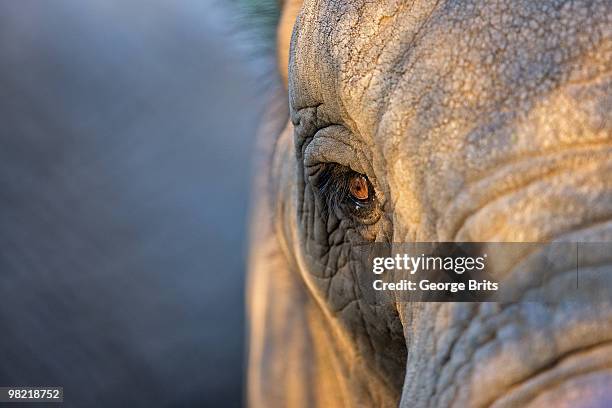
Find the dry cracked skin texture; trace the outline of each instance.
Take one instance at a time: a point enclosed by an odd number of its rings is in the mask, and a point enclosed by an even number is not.
[[[536,304],[518,301],[512,304],[400,303],[375,307],[362,300],[358,276],[351,262],[351,247],[370,242],[457,241],[612,241],[611,113],[612,11],[608,1],[386,2],[305,1],[292,25],[297,2],[289,2],[279,28],[279,45],[288,44],[288,27],[293,27],[290,52],[279,50],[280,65],[289,58],[287,85],[291,117],[282,131],[267,136],[272,157],[260,190],[268,192],[256,209],[257,239],[251,253],[250,299],[251,335],[249,397],[253,405],[330,406],[513,406],[552,400],[545,393],[567,380],[559,395],[569,394],[580,386],[595,404],[611,396],[601,390],[610,377],[594,375],[609,370],[611,357],[605,346],[612,338],[611,304]],[[340,206],[331,208],[318,187],[329,164],[367,175],[376,193],[376,206],[365,216]],[[586,385],[573,378],[586,372],[596,376]],[[602,259],[601,271],[610,272],[610,259]]]

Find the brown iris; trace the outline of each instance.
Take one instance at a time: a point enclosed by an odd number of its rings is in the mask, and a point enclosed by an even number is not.
[[[363,201],[368,199],[370,195],[369,187],[368,182],[365,176],[358,174],[351,176],[349,183],[349,192],[355,199]]]

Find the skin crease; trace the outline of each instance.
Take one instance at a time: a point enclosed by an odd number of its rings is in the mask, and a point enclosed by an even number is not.
[[[374,307],[361,300],[359,286],[347,263],[350,246],[363,242],[462,241],[499,242],[612,241],[612,126],[610,122],[612,46],[612,11],[608,1],[504,1],[492,2],[350,1],[286,1],[279,29],[279,65],[289,95],[290,118],[284,126],[267,124],[262,137],[269,158],[258,182],[253,222],[248,295],[250,330],[248,399],[251,406],[317,406],[496,407],[565,405],[572,406],[604,406],[610,400],[612,357],[612,307],[609,302],[545,304],[518,302],[507,305],[488,303],[397,303],[388,307]],[[338,163],[369,177],[381,208],[375,223],[361,227],[340,213],[325,214],[311,178],[317,163]],[[512,273],[546,274],[527,262]],[[612,258],[604,254],[597,272],[611,272]]]

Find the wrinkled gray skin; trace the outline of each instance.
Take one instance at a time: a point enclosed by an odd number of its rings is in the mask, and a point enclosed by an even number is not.
[[[258,200],[254,217],[249,298],[250,327],[249,400],[252,406],[386,406],[427,407],[604,406],[612,403],[612,308],[609,302],[510,303],[396,303],[388,307],[374,307],[360,299],[360,288],[345,262],[349,247],[361,242],[464,241],[612,241],[612,126],[610,122],[612,48],[610,3],[605,1],[504,1],[481,3],[466,1],[358,1],[307,0],[299,13],[285,11],[279,29],[279,62],[282,68],[292,25],[287,82],[291,118],[280,135],[264,129],[271,156],[256,189]],[[374,187],[379,204],[369,226],[343,209],[325,215],[314,177],[322,164],[333,162],[367,175]],[[611,273],[609,259],[600,272]],[[286,9],[299,10],[294,1]]]

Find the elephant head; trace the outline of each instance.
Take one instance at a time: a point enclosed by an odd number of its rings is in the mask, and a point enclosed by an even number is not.
[[[286,0],[278,31],[279,63],[289,99],[289,117],[279,133],[265,127],[262,142],[269,152],[255,189],[257,204],[253,219],[249,303],[251,338],[249,362],[249,401],[256,406],[499,406],[598,406],[612,401],[612,305],[608,302],[558,302],[553,305],[519,301],[509,303],[432,303],[396,302],[376,306],[362,300],[358,279],[349,263],[351,247],[371,242],[487,242],[612,241],[612,125],[610,121],[612,69],[612,7],[607,1],[382,1]],[[612,273],[610,259],[591,268],[603,273]],[[546,281],[539,290],[549,291]]]

